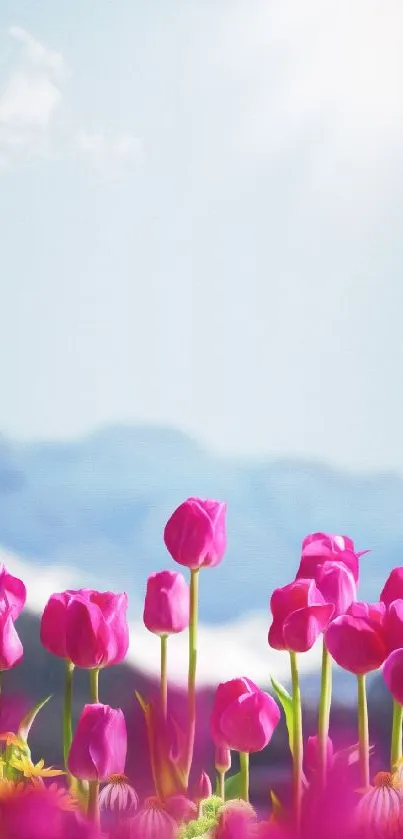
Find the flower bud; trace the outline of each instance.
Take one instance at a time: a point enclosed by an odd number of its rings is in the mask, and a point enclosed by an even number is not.
[[[150,575],[147,582],[143,619],[146,627],[149,631],[159,635],[168,635],[181,632],[189,626],[190,597],[188,584],[182,574],[172,571],[166,570]]]
[[[113,775],[123,775],[125,766],[127,747],[127,734],[125,720],[123,713],[120,709],[114,709],[107,705],[93,704],[84,707],[78,722],[68,757],[68,768],[70,773],[79,779],[91,781],[106,781]]]
[[[189,498],[176,509],[165,526],[164,535],[165,544],[173,559],[180,564],[194,570],[204,567],[211,567],[219,564],[224,556],[226,545],[226,503],[209,500],[203,500],[196,498]]]

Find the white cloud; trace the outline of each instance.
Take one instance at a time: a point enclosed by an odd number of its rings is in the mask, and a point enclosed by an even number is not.
[[[119,170],[128,165],[138,163],[142,157],[142,145],[140,140],[132,134],[124,133],[113,136],[107,136],[105,132],[92,132],[84,130],[79,133],[77,140],[77,146],[79,150],[93,167],[99,170],[109,172]]]
[[[8,33],[23,46],[22,55],[17,56],[8,76],[0,84],[0,170],[41,156],[49,149],[49,138],[56,111],[62,100],[60,83],[65,67],[63,58],[60,54],[46,48],[23,29],[13,26]]]
[[[65,63],[63,57],[60,53],[47,48],[33,37],[32,35],[22,28],[17,26],[14,26],[9,29],[9,34],[16,40],[25,45],[27,56],[31,62],[42,68],[46,68],[53,71],[59,76],[65,69]]]

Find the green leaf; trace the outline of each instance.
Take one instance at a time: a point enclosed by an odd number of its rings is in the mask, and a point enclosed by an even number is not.
[[[52,697],[51,695],[37,703],[27,714],[23,719],[20,724],[18,731],[18,736],[26,742],[27,742],[29,733],[33,723],[36,717],[39,712]]]
[[[284,687],[271,676],[271,683],[274,691],[284,711],[288,733],[290,751],[293,756],[293,721],[294,717],[293,712],[293,706],[292,697]]]
[[[240,772],[236,774],[228,777],[225,782],[225,799],[228,800],[236,799],[241,797],[242,787],[242,781],[241,774]]]

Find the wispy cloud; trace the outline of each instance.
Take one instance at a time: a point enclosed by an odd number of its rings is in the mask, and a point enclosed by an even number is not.
[[[78,149],[93,167],[104,172],[115,172],[130,164],[141,162],[142,156],[142,144],[140,139],[131,134],[124,133],[111,136],[102,131],[94,132],[84,130],[78,133],[77,144]]]
[[[89,166],[103,172],[116,173],[140,161],[142,156],[141,140],[129,133],[108,133],[102,129],[97,132],[65,126],[56,136],[56,126],[57,114],[63,105],[63,82],[68,72],[66,61],[61,53],[44,45],[23,28],[13,25],[7,33],[19,46],[8,75],[2,80],[0,75],[0,172],[19,164],[30,162],[47,154],[58,145],[63,148],[63,154],[79,153]]]
[[[12,26],[8,34],[23,47],[18,53],[9,74],[0,85],[0,169],[6,169],[15,164],[29,161],[44,154],[48,146],[49,135],[56,111],[62,100],[61,82],[65,72],[65,64],[61,54],[47,48],[23,29]]]

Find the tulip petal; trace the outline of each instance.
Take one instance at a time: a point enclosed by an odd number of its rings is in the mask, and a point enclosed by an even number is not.
[[[327,626],[333,614],[334,608],[331,604],[309,606],[291,613],[284,623],[284,639],[287,650],[297,652],[305,652],[312,648],[317,639]]]

